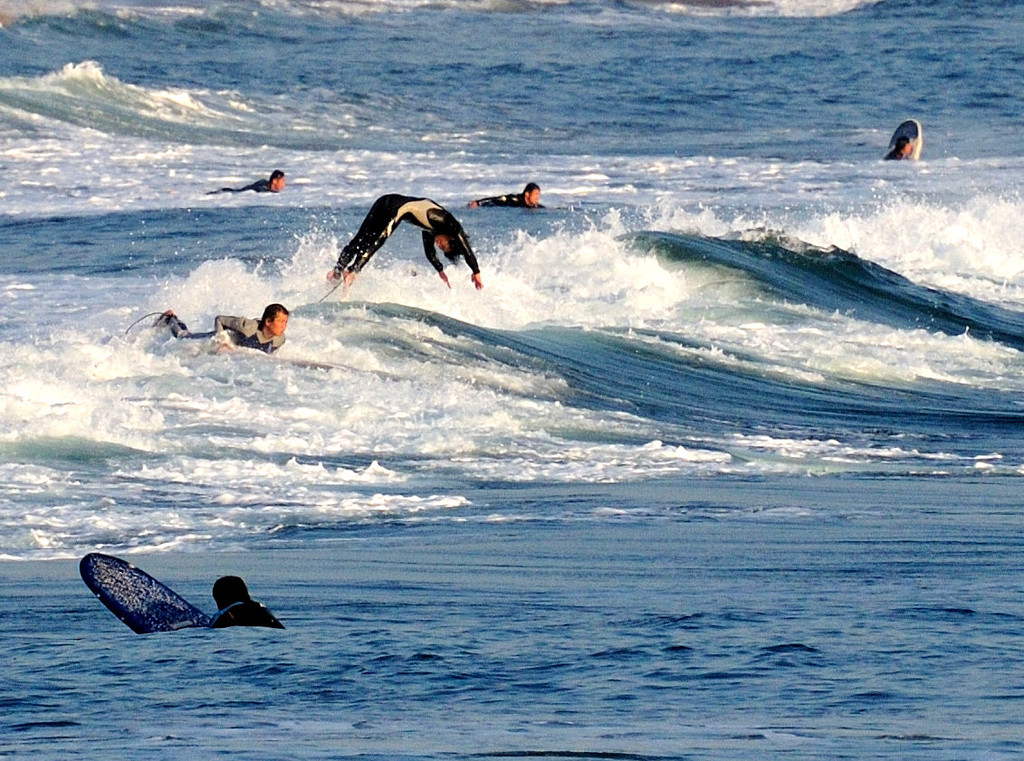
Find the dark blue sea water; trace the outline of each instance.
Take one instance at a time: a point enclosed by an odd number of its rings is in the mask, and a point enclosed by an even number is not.
[[[1010,2],[783,0],[724,2],[317,1],[0,0],[0,637],[9,650],[0,702],[0,756],[21,758],[502,759],[1007,759],[1021,756],[1024,525],[1019,494],[1024,467],[1024,140],[1021,136],[1024,7]],[[77,559],[94,550],[127,557],[212,613],[211,582],[221,574],[241,574],[288,628],[135,635],[105,610],[78,578]],[[424,260],[418,231],[401,226],[344,297],[323,279],[375,198],[389,192],[433,197],[463,221],[481,264],[484,290],[474,290],[466,267],[451,267],[449,291]],[[254,316],[275,300],[292,309],[287,345],[273,357],[224,352],[152,330],[153,314],[171,308],[199,331],[221,313]],[[920,161],[882,162],[894,127],[910,117],[924,126]],[[537,181],[545,210],[467,209],[470,199],[519,190]],[[251,182],[278,167],[288,174],[281,194],[206,194]]]

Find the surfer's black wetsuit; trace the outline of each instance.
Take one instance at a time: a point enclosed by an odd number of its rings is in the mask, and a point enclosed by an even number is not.
[[[480,273],[478,264],[465,233],[460,224],[451,213],[432,200],[395,194],[387,194],[377,199],[364,219],[357,233],[341,252],[333,274],[338,278],[347,270],[358,274],[375,253],[386,241],[400,222],[409,222],[421,228],[425,256],[438,273],[442,273],[444,268],[438,257],[435,245],[435,236],[441,233],[451,238],[451,251],[444,255],[453,262],[461,255],[476,276]]]
[[[249,600],[234,603],[219,611],[214,617],[210,624],[210,628],[224,628],[232,626],[251,626],[283,629],[284,627],[269,610],[264,604],[255,601]]]
[[[524,193],[519,193],[515,194],[509,194],[493,197],[478,199],[473,202],[477,207],[509,207],[530,208],[543,209],[544,207],[539,204],[531,207],[526,202]]]
[[[255,349],[270,354],[280,348],[285,342],[285,336],[270,336],[259,330],[259,321],[250,318],[222,315],[215,318],[215,329],[209,332],[197,333],[190,332],[185,324],[175,315],[164,314],[158,321],[157,325],[166,324],[174,336],[181,339],[205,339],[210,338],[223,331],[227,333],[233,345],[245,348]]]
[[[218,190],[211,191],[207,194],[213,194],[226,192],[237,193],[249,191],[253,191],[257,193],[278,192],[284,189],[285,183],[285,174],[283,170],[275,169],[267,179],[261,179],[243,187],[239,188],[224,187]],[[279,181],[276,185],[275,181]]]
[[[239,188],[224,187],[217,190],[210,191],[206,194],[229,193],[237,193],[249,191],[253,191],[257,193],[274,192],[271,186],[270,180],[265,178],[256,181],[246,186]]]

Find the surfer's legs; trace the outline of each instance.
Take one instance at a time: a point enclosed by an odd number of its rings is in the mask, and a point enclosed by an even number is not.
[[[164,326],[168,328],[174,337],[180,339],[204,339],[213,337],[216,331],[212,331],[201,333],[193,333],[188,330],[187,325],[176,316],[172,310],[167,310],[158,318],[154,324],[154,328]]]
[[[376,251],[384,244],[391,234],[396,223],[393,196],[383,196],[374,202],[353,239],[345,246],[339,259],[339,268],[359,272]]]

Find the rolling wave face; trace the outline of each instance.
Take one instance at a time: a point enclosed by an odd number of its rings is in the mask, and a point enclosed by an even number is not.
[[[780,370],[765,358],[721,349],[713,344],[662,331],[582,331],[553,329],[506,334],[490,332],[483,342],[496,357],[503,346],[517,354],[516,366],[528,365],[565,382],[565,390],[555,398],[569,407],[628,416],[638,421],[634,436],[657,436],[674,446],[693,446],[696,441],[713,451],[729,452],[743,461],[753,456],[740,442],[763,436],[762,444],[798,438],[806,442],[840,441],[847,452],[859,449],[862,462],[893,455],[878,450],[878,439],[924,444],[944,439],[945,452],[970,462],[980,445],[1003,449],[1007,432],[1017,431],[1024,420],[1016,395],[923,382],[907,388],[845,381],[833,378],[801,379]],[[915,460],[919,454],[907,452],[906,457]]]
[[[730,240],[665,233],[641,233],[630,237],[639,246],[650,246],[669,261],[705,263],[743,271],[781,298],[823,310],[903,329],[923,328],[953,335],[969,333],[978,338],[998,341],[1016,349],[1024,349],[1024,315],[960,294],[917,285],[896,273],[839,248],[822,249],[790,241],[785,244],[777,238],[766,236],[751,240]]]

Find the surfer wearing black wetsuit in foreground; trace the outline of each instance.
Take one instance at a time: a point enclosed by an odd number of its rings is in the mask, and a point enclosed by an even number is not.
[[[226,576],[218,579],[213,586],[212,594],[218,607],[218,612],[210,623],[210,628],[225,628],[231,626],[253,626],[284,629],[285,628],[263,604],[252,600],[243,579],[236,576]]]
[[[336,265],[326,276],[333,284],[342,278],[346,289],[373,255],[387,240],[400,223],[408,222],[421,228],[425,255],[444,283],[451,287],[436,249],[440,249],[450,261],[454,262],[463,257],[472,271],[471,279],[477,291],[483,288],[479,267],[462,226],[451,213],[432,200],[388,193],[376,200],[364,219],[357,233],[341,252]]]
[[[249,318],[224,315],[216,317],[213,331],[198,333],[191,332],[172,310],[167,310],[156,320],[154,327],[167,326],[176,339],[208,339],[224,331],[234,346],[259,350],[269,354],[280,348],[285,342],[285,331],[287,327],[289,312],[283,305],[275,303],[266,307],[259,322]]]

